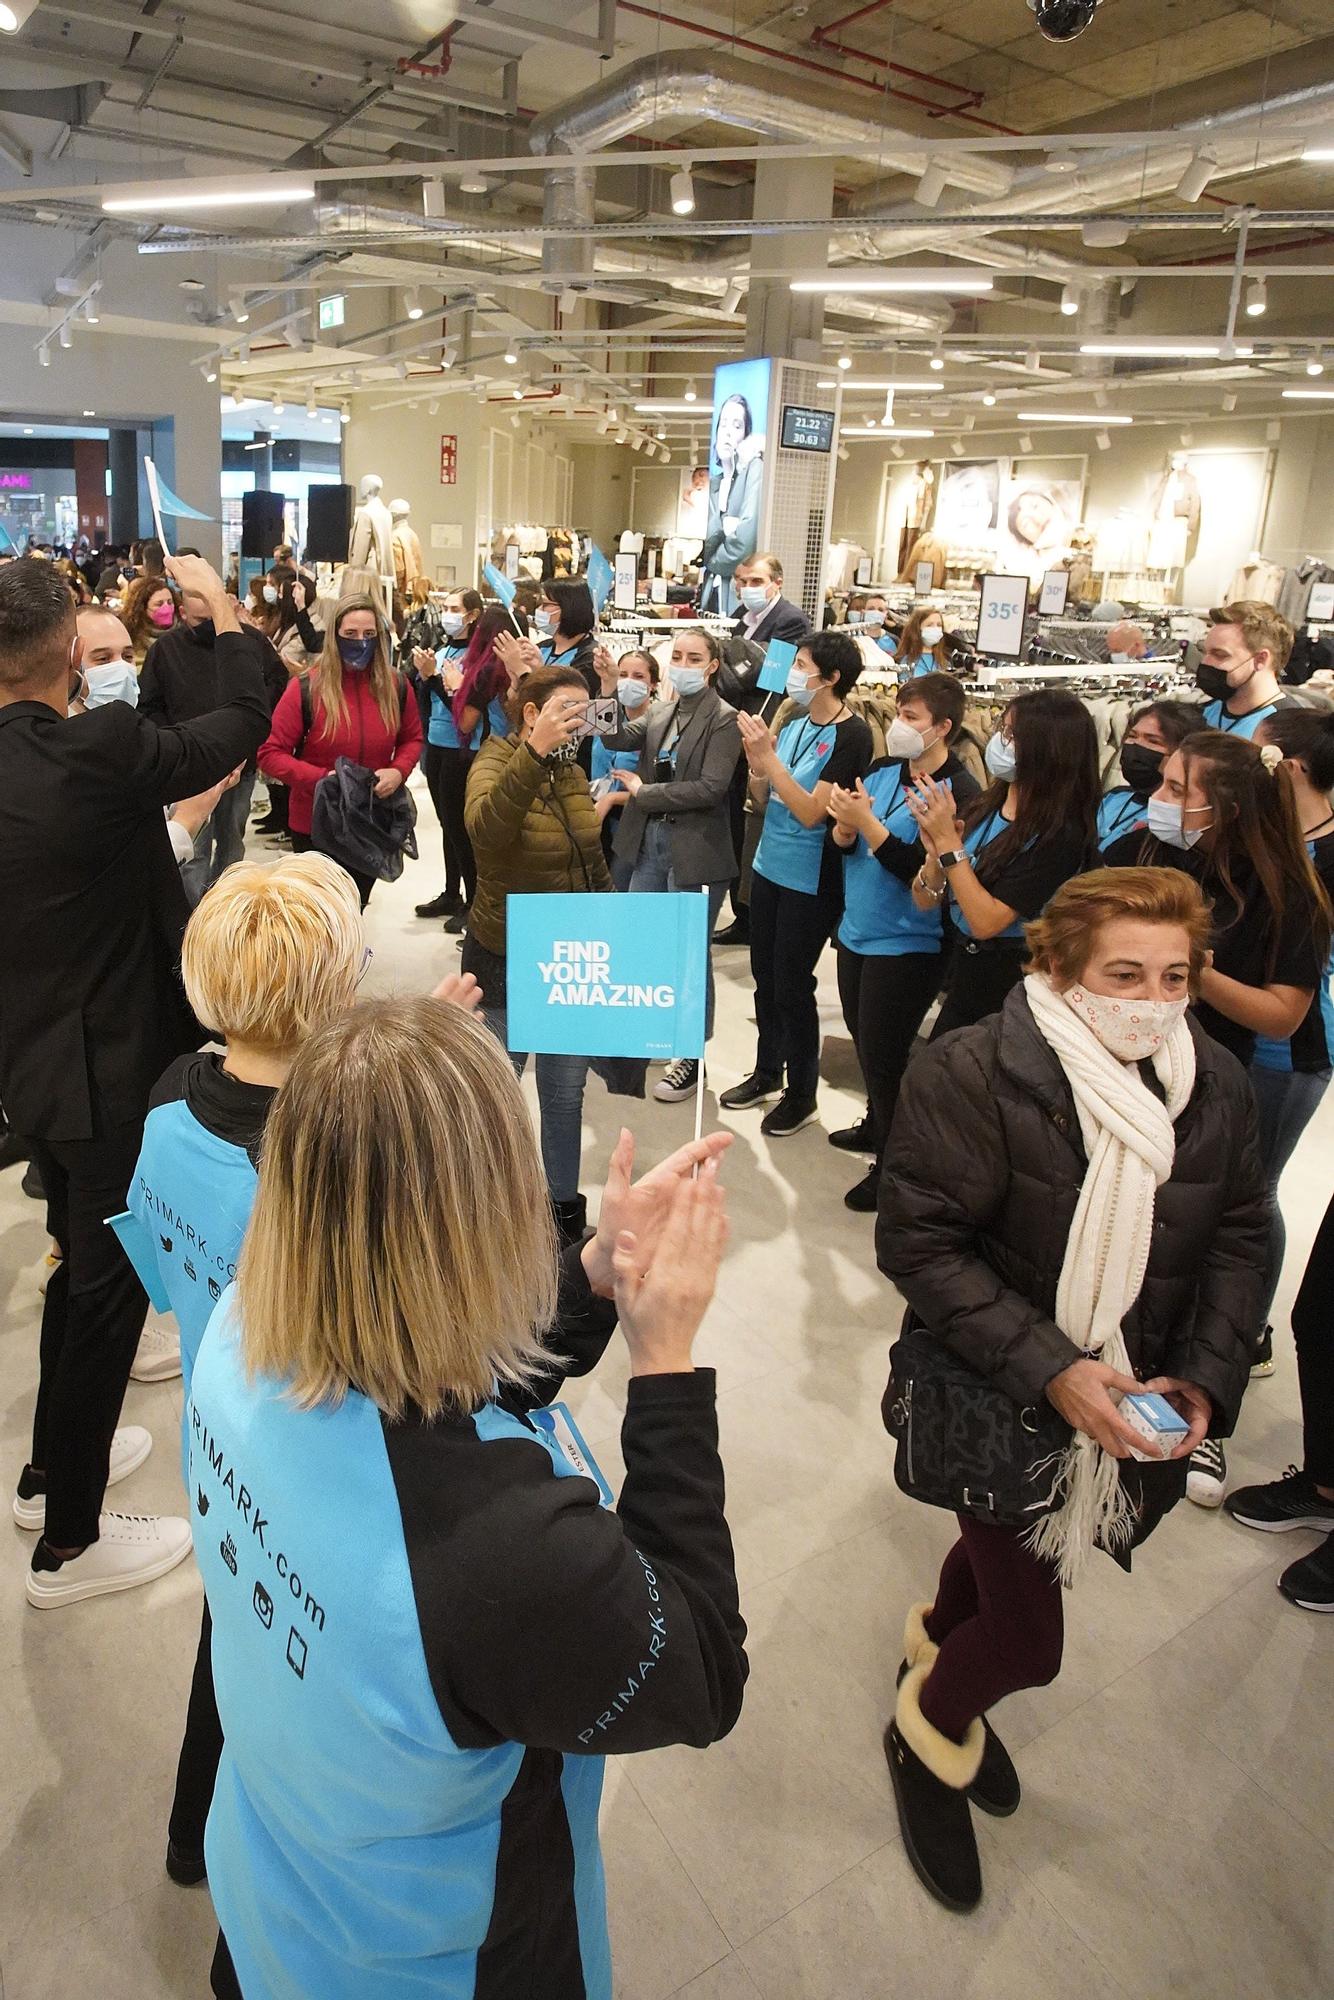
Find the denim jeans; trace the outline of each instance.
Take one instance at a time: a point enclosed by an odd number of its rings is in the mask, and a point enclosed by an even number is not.
[[[1298,1072],[1251,1066],[1248,1072],[1258,1107],[1260,1155],[1272,1204],[1265,1291],[1257,1335],[1264,1331],[1281,1274],[1286,1250],[1286,1231],[1278,1201],[1279,1181],[1330,1082],[1330,1072]]]
[[[237,784],[222,794],[213,812],[195,837],[193,858],[181,867],[182,881],[192,907],[198,903],[206,888],[216,881],[224,869],[244,857],[246,827],[255,781],[255,770],[244,771]]]
[[[540,1147],[550,1195],[553,1202],[570,1202],[578,1196],[582,1138],[582,1106],[589,1061],[588,1056],[539,1054],[534,1059],[540,1115]],[[517,1075],[522,1076],[529,1054],[508,1048],[505,958],[486,949],[469,933],[465,939],[459,969],[474,974],[483,990],[482,1018],[507,1050]]]
[[[663,816],[655,815],[648,821],[629,887],[630,893],[655,893],[674,892],[679,888],[671,866],[670,831]],[[706,962],[706,999],[705,1040],[712,1036],[715,1008],[715,991],[711,942]],[[727,881],[708,885],[708,933],[711,940],[728,886]]]

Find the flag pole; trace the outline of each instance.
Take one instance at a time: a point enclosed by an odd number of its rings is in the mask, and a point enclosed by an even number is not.
[[[701,1140],[703,1123],[706,1040],[701,1045],[697,1071],[694,1131],[693,1138],[696,1143]],[[705,899],[706,927],[708,918],[708,885],[702,885],[699,892]],[[706,937],[706,982],[708,974],[708,955],[711,951],[712,937]],[[699,1169],[697,1162],[692,1170],[692,1179],[697,1177]]]

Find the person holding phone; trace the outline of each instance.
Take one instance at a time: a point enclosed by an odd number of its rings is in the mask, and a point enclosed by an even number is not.
[[[413,648],[411,669],[426,730],[423,771],[441,829],[445,868],[445,887],[439,895],[414,907],[417,917],[443,917],[447,931],[457,935],[464,930],[475,884],[475,867],[464,816],[467,777],[472,758],[482,739],[484,724],[480,716],[467,738],[461,734],[451,706],[462,680],[462,662],[483,607],[479,593],[469,590],[448,592],[439,618],[440,645]]]

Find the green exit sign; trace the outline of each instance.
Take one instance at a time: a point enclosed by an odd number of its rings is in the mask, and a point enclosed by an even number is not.
[[[346,296],[341,293],[320,298],[318,302],[318,325],[321,332],[330,330],[344,325],[345,319]]]

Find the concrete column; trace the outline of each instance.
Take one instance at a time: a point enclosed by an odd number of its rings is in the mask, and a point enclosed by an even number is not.
[[[797,358],[797,342],[822,340],[825,297],[820,293],[794,294],[789,289],[789,277],[823,269],[827,264],[828,237],[817,232],[786,235],[759,235],[751,239],[751,268],[777,275],[751,279],[748,292],[745,343],[745,355]],[[833,160],[762,160],[757,164],[753,214],[758,222],[832,215],[834,164]]]

